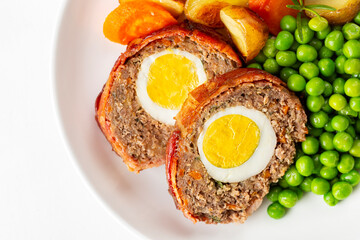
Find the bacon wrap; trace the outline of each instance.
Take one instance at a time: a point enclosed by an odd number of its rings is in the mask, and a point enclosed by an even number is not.
[[[108,99],[113,83],[119,76],[121,71],[125,66],[126,61],[152,42],[167,37],[179,37],[183,38],[187,37],[196,42],[219,51],[226,54],[228,58],[236,62],[241,66],[241,62],[239,58],[232,48],[215,33],[206,32],[206,28],[199,30],[185,24],[173,25],[155,32],[144,38],[139,38],[132,41],[128,46],[126,50],[117,60],[113,67],[109,77],[101,92],[99,94],[95,103],[95,110],[96,114],[95,117],[98,125],[116,153],[123,158],[123,160],[127,165],[129,170],[132,171],[138,172],[142,170],[138,165],[136,160],[126,152],[126,146],[119,141],[111,130],[111,123],[106,117],[106,113],[110,112],[111,108],[108,104]]]
[[[172,134],[167,146],[166,167],[167,179],[169,186],[169,192],[172,196],[178,209],[182,211],[186,217],[195,223],[199,221],[204,221],[209,223],[209,219],[203,217],[195,216],[188,210],[186,200],[183,195],[182,191],[177,184],[178,171],[179,173],[178,165],[181,158],[181,153],[185,151],[182,143],[188,134],[192,132],[196,122],[200,117],[203,108],[210,104],[213,99],[232,88],[238,87],[245,83],[259,83],[264,82],[269,83],[275,88],[286,89],[286,84],[276,77],[264,71],[257,69],[252,69],[242,68],[227,73],[207,82],[190,92],[188,97],[177,116],[176,117],[176,129]],[[290,92],[290,96],[296,98],[295,109],[302,112],[304,111],[300,102],[294,94]],[[303,141],[307,132],[307,130],[304,123],[301,127],[301,139],[296,139]],[[253,206],[254,207],[246,210],[251,214],[261,203],[261,199]],[[267,178],[270,177],[268,171],[263,174],[268,174]]]

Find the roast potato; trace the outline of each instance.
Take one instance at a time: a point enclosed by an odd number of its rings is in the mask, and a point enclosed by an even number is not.
[[[220,12],[220,16],[221,20],[224,24],[230,33],[234,43],[237,47],[243,56],[245,61],[248,62],[252,60],[258,54],[265,44],[268,37],[268,26],[257,15],[247,8],[236,6],[229,6],[224,8]]]
[[[230,5],[247,6],[248,4],[248,0],[187,0],[186,2],[184,11],[187,18],[190,20],[210,27],[217,28],[223,27],[223,23],[221,22],[219,14],[221,9],[225,7]]]
[[[174,17],[178,17],[179,15],[183,13],[184,8],[184,4],[185,0],[147,0],[149,1],[157,3],[163,7],[171,13]],[[119,3],[131,1],[137,1],[135,0],[119,0]]]
[[[337,11],[321,10],[314,10],[317,12],[323,17],[327,19],[330,24],[335,25],[340,25],[350,21],[354,18],[359,11],[360,9],[360,0],[307,0],[305,1],[306,5],[319,4],[327,5],[335,8],[336,10]],[[316,17],[313,13],[306,11],[306,15],[310,17]]]

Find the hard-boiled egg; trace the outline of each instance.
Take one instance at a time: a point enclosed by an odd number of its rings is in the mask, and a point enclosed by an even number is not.
[[[218,181],[225,182],[239,182],[247,179],[263,171],[273,156],[277,141],[276,135],[270,121],[265,114],[260,111],[240,106],[230,107],[216,113],[205,122],[204,127],[197,140],[198,149],[200,158],[211,177]]]
[[[137,89],[137,96],[143,108],[155,119],[164,123],[171,125],[175,124],[174,118],[180,109],[182,104],[187,97],[189,92],[207,80],[203,65],[200,59],[196,56],[188,52],[176,49],[168,49],[149,56],[144,59],[141,65],[136,83]]]

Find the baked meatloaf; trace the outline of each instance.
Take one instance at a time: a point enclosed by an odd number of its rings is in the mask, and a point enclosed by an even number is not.
[[[151,112],[160,107],[160,111],[165,110],[147,98],[141,102],[141,98],[149,96],[149,79],[143,81],[147,76],[142,71],[147,68],[148,74],[156,56],[167,54],[174,54],[180,58],[189,58],[185,61],[191,62],[191,58],[197,60],[203,70],[197,66],[197,71],[202,70],[204,80],[210,79],[219,74],[223,74],[241,66],[241,62],[232,48],[215,34],[207,33],[183,24],[163,29],[141,39],[137,39],[128,45],[127,50],[119,57],[112,70],[108,79],[96,101],[96,119],[102,131],[116,153],[121,156],[130,171],[138,172],[145,169],[161,165],[165,162],[166,143],[174,127],[175,120],[173,118],[180,109],[171,109],[171,114],[162,114],[173,122],[165,122],[155,117]],[[169,77],[162,90],[156,89],[159,84],[153,84],[155,99],[159,91],[175,88],[166,84],[173,84],[173,78]],[[172,72],[172,67],[165,64],[156,71]],[[141,93],[139,83],[140,79],[145,86]],[[144,101],[147,105],[150,101],[150,106],[144,108]],[[169,97],[163,97],[162,101],[167,101]],[[177,77],[175,73],[169,73]],[[175,99],[178,93],[174,93]],[[189,91],[193,89],[197,85],[192,87]],[[156,72],[152,75],[160,74]]]
[[[177,116],[175,128],[168,143],[166,161],[166,171],[170,194],[174,199],[177,208],[181,210],[185,216],[194,222],[201,221],[208,223],[223,223],[238,222],[243,223],[260,205],[264,197],[268,192],[270,184],[278,181],[293,162],[295,151],[295,142],[304,141],[307,130],[306,125],[306,115],[298,98],[286,88],[282,81],[268,73],[257,69],[237,69],[207,82],[197,88],[190,93]],[[251,161],[260,161],[262,166],[255,173],[250,170],[240,171],[241,176],[225,175],[223,182],[216,171],[209,172],[213,166],[209,166],[201,152],[205,152],[205,143],[206,133],[212,125],[206,126],[208,120],[219,114],[226,117],[228,109],[245,109],[244,113],[253,111],[260,115],[264,116],[270,124],[262,130],[274,129],[274,146],[270,151],[259,149],[258,158],[249,158],[240,168]],[[229,145],[227,139],[213,140],[222,146],[211,145],[212,149],[218,148],[225,151]],[[271,145],[271,138],[265,138],[265,149]],[[231,117],[243,117],[231,110]],[[198,141],[205,130],[204,140]],[[246,152],[250,145],[246,145],[242,151]],[[235,151],[229,153],[234,155],[241,154]],[[206,155],[206,159],[212,154]]]

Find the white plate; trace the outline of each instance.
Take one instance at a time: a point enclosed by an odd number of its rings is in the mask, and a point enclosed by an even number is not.
[[[195,224],[184,218],[181,212],[175,209],[174,203],[167,190],[167,184],[163,167],[147,170],[139,174],[129,172],[119,157],[114,153],[97,126],[94,116],[94,103],[96,98],[107,78],[114,63],[124,47],[106,40],[102,33],[102,24],[107,14],[117,6],[117,0],[69,0],[65,9],[59,29],[54,60],[54,97],[62,134],[71,156],[91,188],[108,209],[113,213],[121,223],[126,225],[141,238],[160,239],[260,239],[296,239],[301,237],[310,238],[330,236],[334,238],[357,236],[360,214],[360,190],[356,189],[348,199],[332,208],[326,205],[320,196],[312,194],[306,194],[300,202],[281,220],[274,220],[267,216],[266,209],[269,202],[265,201],[255,214],[249,218],[245,224],[207,225],[200,223]]]

